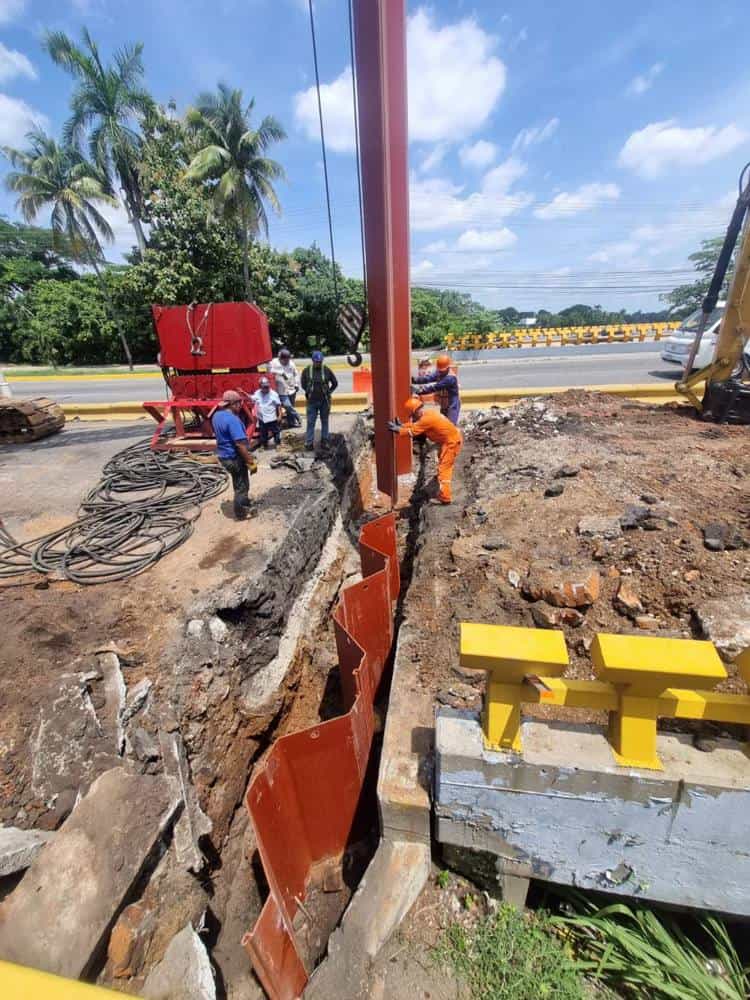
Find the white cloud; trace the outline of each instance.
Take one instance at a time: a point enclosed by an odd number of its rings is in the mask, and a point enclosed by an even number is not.
[[[472,17],[441,27],[437,26],[431,11],[421,6],[408,20],[408,75],[409,135],[411,140],[424,142],[461,141],[483,125],[494,109],[505,88],[506,72],[504,64],[494,53],[498,40],[483,30]],[[350,66],[331,82],[320,85],[327,142],[334,151],[345,152],[354,150],[354,134]],[[294,111],[297,124],[310,139],[319,139],[319,129],[316,90],[312,87],[294,95]]]
[[[500,223],[508,216],[529,205],[533,200],[533,196],[527,192],[510,190],[512,186],[525,172],[525,165],[513,157],[488,172],[482,180],[479,190],[463,195],[464,188],[444,178],[429,178],[419,179],[412,175],[410,183],[410,208],[411,226],[416,231],[427,231],[473,225],[489,226]]]
[[[23,13],[25,6],[25,0],[0,0],[0,24],[6,24],[16,19],[19,15]]]
[[[37,78],[37,74],[30,60],[22,53],[15,50],[9,49],[0,41],[0,84],[19,76],[24,76],[33,80]]]
[[[426,254],[432,254],[444,252],[448,249],[448,243],[444,240],[439,240],[429,244],[422,248],[422,252]]]
[[[127,213],[123,206],[119,204],[114,207],[100,205],[99,209],[112,228],[114,236],[114,243],[102,243],[105,257],[108,261],[119,262],[123,260],[125,254],[130,252],[137,244],[135,235],[132,225],[128,219]],[[146,226],[146,233],[148,236],[148,227]]]
[[[338,152],[347,152],[355,150],[354,123],[352,91],[352,69],[348,65],[339,76],[330,83],[321,84],[321,101],[323,109],[326,144],[332,150]],[[309,138],[319,141],[319,115],[316,90],[314,86],[294,94],[294,109],[295,119]]]
[[[0,93],[0,145],[22,146],[26,135],[35,124],[46,129],[49,125],[49,121],[46,116],[29,105],[23,100]]]
[[[472,144],[463,146],[459,151],[459,157],[463,165],[480,169],[488,167],[495,159],[497,154],[497,146],[493,143],[483,140],[479,140]]]
[[[565,217],[595,208],[605,202],[617,200],[620,196],[620,188],[614,183],[590,183],[583,185],[573,192],[560,192],[548,204],[535,209],[534,214],[537,218],[548,220]]]
[[[559,119],[554,117],[541,126],[538,126],[525,128],[520,131],[515,138],[512,145],[512,152],[521,152],[531,146],[542,143],[553,135],[559,126]]]
[[[434,264],[429,260],[424,259],[418,264],[411,268],[410,274],[412,278],[423,276],[430,273],[434,270]]]
[[[420,171],[425,173],[430,172],[440,165],[446,154],[449,148],[447,143],[441,143],[436,145],[428,155],[424,157],[419,167]]]
[[[516,234],[506,227],[498,229],[481,231],[474,229],[467,230],[460,235],[457,241],[457,247],[462,250],[489,251],[503,250],[513,245],[517,240]]]
[[[642,74],[637,75],[631,80],[625,92],[630,96],[640,96],[649,91],[664,68],[664,64],[658,61]]]
[[[722,128],[715,126],[681,128],[674,119],[650,124],[630,135],[619,154],[618,162],[621,166],[630,169],[643,178],[652,179],[663,174],[673,167],[700,165],[725,155],[746,142],[750,136],[733,122]]]
[[[631,240],[616,242],[606,245],[599,251],[590,254],[587,258],[588,262],[607,263],[621,263],[625,261],[632,261],[639,249],[638,243]]]

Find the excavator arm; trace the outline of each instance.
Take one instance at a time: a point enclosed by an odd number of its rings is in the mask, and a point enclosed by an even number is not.
[[[709,289],[702,304],[702,320],[685,367],[683,379],[676,383],[676,389],[690,400],[698,411],[717,420],[732,420],[743,423],[750,422],[750,388],[742,376],[747,374],[744,359],[744,350],[750,336],[750,163],[747,163],[740,176],[738,199],[725,238]],[[716,306],[738,238],[741,242],[732,283],[720,328],[713,360],[709,365],[690,375],[707,320]],[[696,390],[701,383],[705,383],[703,399],[699,399]]]

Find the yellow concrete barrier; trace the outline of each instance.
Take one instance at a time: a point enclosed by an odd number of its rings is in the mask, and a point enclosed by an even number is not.
[[[750,724],[750,696],[714,692],[712,688],[727,677],[726,669],[711,642],[646,636],[598,634],[592,646],[592,658],[598,681],[565,680],[560,676],[569,662],[563,632],[462,622],[460,636],[460,662],[463,667],[488,671],[489,679],[483,715],[484,742],[488,749],[522,752],[521,729],[521,706],[524,702],[609,712],[609,740],[615,762],[621,766],[662,770],[656,749],[657,720],[661,717],[707,720],[745,725]],[[750,682],[750,651],[746,651],[737,660],[742,678]]]

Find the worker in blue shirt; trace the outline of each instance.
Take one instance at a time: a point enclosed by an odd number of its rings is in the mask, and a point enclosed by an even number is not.
[[[234,513],[237,520],[243,520],[254,511],[249,497],[249,474],[257,472],[257,464],[249,449],[245,426],[239,416],[243,399],[235,390],[226,390],[212,418],[212,425],[217,444],[217,456],[221,465],[225,468],[231,477],[234,490]]]
[[[454,425],[458,424],[461,407],[458,378],[451,371],[451,357],[443,353],[436,360],[436,371],[424,374],[419,374],[412,377],[412,383],[420,387],[414,391],[418,396],[434,394],[439,405],[441,414],[449,419]]]

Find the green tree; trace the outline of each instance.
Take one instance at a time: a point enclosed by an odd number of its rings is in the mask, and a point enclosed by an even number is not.
[[[93,164],[86,162],[74,147],[59,144],[41,129],[35,129],[27,135],[28,149],[23,151],[3,146],[2,151],[15,169],[6,175],[5,182],[8,189],[18,194],[17,207],[27,222],[33,222],[43,209],[51,207],[51,226],[54,246],[70,253],[74,259],[90,264],[99,280],[104,294],[108,294],[101,270],[103,254],[99,238],[112,242],[113,238],[111,227],[97,207],[97,203],[116,205],[116,199],[105,190],[105,179]],[[128,364],[132,367],[132,358],[127,340],[120,326],[120,337]]]
[[[43,44],[54,62],[66,70],[78,83],[71,100],[71,117],[65,127],[64,137],[67,142],[78,147],[87,131],[90,159],[111,182],[117,178],[129,219],[134,229],[140,253],[145,251],[146,242],[142,224],[143,200],[138,169],[142,141],[136,127],[153,106],[153,100],[143,86],[142,43],[127,45],[115,53],[113,65],[105,65],[88,30],[83,29],[83,46],[77,45],[62,31],[48,32]]]
[[[683,316],[687,316],[701,306],[709,287],[723,243],[723,237],[702,240],[700,249],[689,256],[689,259],[700,276],[695,282],[678,286],[663,297],[677,311]],[[726,298],[734,271],[738,247],[736,245],[719,298]]]
[[[206,93],[200,95],[195,106],[188,110],[186,119],[201,146],[189,164],[187,174],[189,180],[211,184],[213,216],[236,226],[239,232],[243,249],[243,282],[246,299],[252,298],[249,270],[249,245],[252,238],[268,232],[267,202],[276,213],[280,213],[280,206],[273,182],[285,176],[280,164],[266,155],[270,145],[286,138],[286,133],[274,117],[266,116],[255,130],[250,123],[254,100],[244,107],[242,91],[220,84],[216,94]]]

